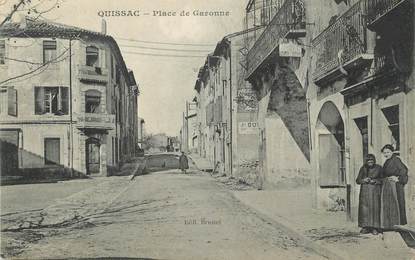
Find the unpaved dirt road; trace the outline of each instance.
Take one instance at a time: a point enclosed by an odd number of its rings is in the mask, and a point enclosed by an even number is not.
[[[15,257],[21,259],[72,258],[100,258],[105,257],[118,258],[183,259],[322,259],[324,258],[304,247],[297,241],[286,234],[275,225],[262,218],[254,211],[243,205],[231,195],[227,187],[207,174],[193,170],[191,174],[183,175],[178,169],[138,176],[131,182],[129,177],[112,177],[98,185],[69,197],[57,204],[39,212],[2,216],[2,257]]]

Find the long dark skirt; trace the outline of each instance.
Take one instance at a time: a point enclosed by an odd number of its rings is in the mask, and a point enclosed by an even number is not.
[[[366,184],[362,184],[361,186],[359,198],[358,224],[359,227],[363,227],[380,228],[380,222],[381,190],[381,185]]]
[[[382,186],[381,201],[381,227],[386,230],[393,230],[395,225],[402,225],[406,224],[406,216],[405,211],[404,198],[400,198],[401,193],[403,194],[403,187],[401,192],[401,187],[397,187],[397,183],[385,179]],[[399,200],[403,200],[402,204]]]

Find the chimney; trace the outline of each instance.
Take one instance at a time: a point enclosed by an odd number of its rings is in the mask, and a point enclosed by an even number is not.
[[[101,33],[105,35],[107,34],[107,27],[106,20],[104,19],[102,19],[101,24]]]
[[[25,29],[27,26],[27,17],[25,15],[21,14],[20,14],[17,19],[18,19],[19,27],[21,29]]]

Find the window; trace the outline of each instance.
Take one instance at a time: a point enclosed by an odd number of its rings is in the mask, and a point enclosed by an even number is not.
[[[110,57],[111,74],[111,79],[115,78],[114,77],[114,60],[112,54]]]
[[[100,113],[101,92],[100,92],[97,90],[89,90],[85,92],[85,112],[88,113]]]
[[[9,86],[10,87],[0,87],[0,114],[5,115],[17,116],[17,92],[14,88]]]
[[[43,41],[43,61],[44,65],[46,63],[56,61],[57,49],[56,41]]]
[[[119,84],[120,84],[120,80],[121,76],[120,70],[118,65],[115,66],[116,79],[116,83]]]
[[[45,138],[44,141],[44,152],[45,164],[48,165],[60,164],[60,139],[58,138]]]
[[[8,101],[7,98],[7,88],[3,87],[1,87],[0,90],[0,115],[6,114]]]
[[[395,106],[387,107],[388,108],[383,108],[382,111],[385,117],[388,122],[388,127],[390,131],[391,135],[391,139],[390,143],[394,146],[395,150],[398,151],[400,150],[400,136],[399,131],[400,133],[399,124],[399,107],[400,106],[396,105]]]
[[[363,161],[364,163],[368,154],[368,118],[366,117],[360,117],[362,118],[358,118],[354,119],[355,122],[360,131],[362,140],[362,147]]]
[[[47,114],[64,115],[68,114],[69,101],[68,92],[68,87],[35,87],[35,114],[39,115],[40,114]]]
[[[93,46],[89,46],[87,47],[86,48],[86,65],[88,66],[97,67],[99,64],[99,50],[97,47]]]
[[[0,40],[0,65],[5,64],[5,40]]]

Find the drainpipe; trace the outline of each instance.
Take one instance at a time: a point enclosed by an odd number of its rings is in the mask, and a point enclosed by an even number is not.
[[[230,96],[229,94],[230,106],[230,118],[229,116],[230,122],[230,159],[229,157],[230,165],[230,176],[233,176],[233,137],[232,139],[233,133],[233,110],[232,91],[232,56],[230,42],[228,42],[229,50],[230,48],[229,55],[229,66],[230,70],[229,77],[229,88]]]
[[[74,150],[73,145],[73,108],[72,83],[72,49],[71,47],[72,43],[72,39],[69,39],[69,87],[70,107],[70,153],[71,151],[70,160],[70,176],[73,177],[74,173],[73,164],[74,160],[73,159],[74,152],[72,151]]]

